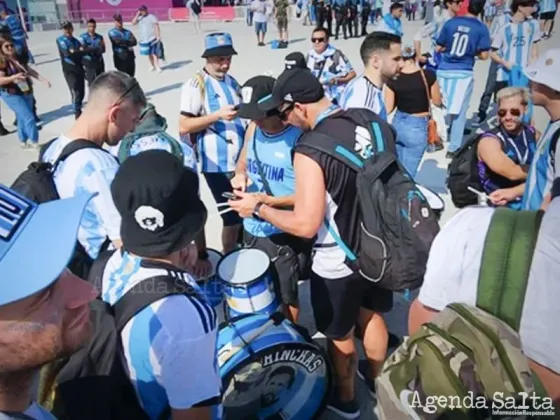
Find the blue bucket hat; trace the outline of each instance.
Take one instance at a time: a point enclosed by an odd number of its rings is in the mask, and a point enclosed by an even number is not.
[[[228,56],[237,55],[237,53],[233,47],[232,37],[229,33],[222,32],[209,34],[205,37],[205,50],[203,54],[202,53],[202,58],[214,57],[221,56]]]
[[[78,230],[84,209],[94,195],[84,194],[71,198],[52,201],[39,205],[23,197],[0,183],[0,306],[26,298],[50,286],[60,275],[67,265],[75,249]]]

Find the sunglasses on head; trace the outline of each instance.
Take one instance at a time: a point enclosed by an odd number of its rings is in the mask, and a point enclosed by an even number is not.
[[[135,89],[140,86],[135,78],[131,78],[134,79],[132,83],[125,92],[114,102],[113,107],[118,105],[122,103],[127,96]]]
[[[508,112],[514,117],[520,117],[522,113],[520,109],[514,108],[510,109],[499,109],[497,113],[500,118],[502,118],[506,116]]]
[[[313,38],[315,37],[311,38],[312,43],[320,43],[325,42],[325,37],[323,37]]]

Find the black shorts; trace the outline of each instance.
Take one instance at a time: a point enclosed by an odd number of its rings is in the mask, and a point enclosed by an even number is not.
[[[276,285],[276,289],[281,297],[282,303],[299,308],[298,297],[298,280],[307,278],[307,266],[311,252],[312,242],[283,233],[278,234],[267,237],[255,237],[244,230],[244,242],[246,246],[264,251],[273,263],[274,273]]]
[[[556,12],[557,11],[552,11],[548,12],[540,13],[540,17],[539,15],[540,20],[554,20]]]
[[[221,195],[225,192],[231,192],[233,191],[230,180],[233,173],[221,173],[217,172],[215,173],[203,173],[209,188],[217,204],[225,203],[229,200]],[[224,227],[234,226],[242,223],[242,220],[236,211],[230,211],[221,215]],[[217,210],[225,210],[225,208],[221,207]]]
[[[356,273],[343,278],[333,279],[326,279],[311,271],[310,282],[310,290],[311,300],[315,322],[318,330],[328,338],[337,340],[346,337],[351,330],[357,323],[360,309],[362,308],[379,313],[389,312],[393,305],[393,292],[379,287]]]

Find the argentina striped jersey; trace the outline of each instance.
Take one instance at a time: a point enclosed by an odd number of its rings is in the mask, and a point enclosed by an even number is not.
[[[541,35],[538,21],[533,19],[529,19],[522,22],[517,22],[511,21],[498,30],[492,41],[492,49],[497,50],[497,53],[505,60],[523,68],[527,67],[530,61],[532,48],[536,42],[540,41]],[[507,81],[509,77],[507,71],[500,65],[497,77],[497,81]]]
[[[179,295],[168,296],[148,306],[132,318],[123,329],[121,333],[125,365],[142,407],[151,419],[158,419],[165,408],[169,406],[174,409],[187,409],[196,406],[218,406],[221,392],[221,380],[218,373],[216,352],[217,330],[217,315],[213,308],[207,301],[191,276],[166,263],[144,260],[124,252],[117,251],[111,256],[103,273],[102,300],[113,305],[128,291],[143,280],[154,276],[167,275],[189,284],[197,295],[193,296]]]
[[[540,209],[544,198],[550,191],[552,184],[557,173],[556,168],[560,162],[556,152],[558,149],[558,141],[556,141],[556,146],[552,144],[553,139],[557,139],[560,131],[560,119],[549,124],[541,136],[537,144],[537,149],[529,170],[526,182],[522,208],[526,210],[536,210]]]
[[[365,75],[361,75],[350,82],[344,91],[339,101],[340,105],[343,109],[358,108],[363,108],[368,109],[375,113],[385,120],[387,119],[387,111],[384,102],[382,90],[370,81]]]
[[[96,259],[103,244],[108,236],[110,240],[118,240],[120,236],[121,217],[114,205],[110,189],[111,184],[118,169],[118,164],[115,158],[105,151],[90,148],[77,151],[60,164],[54,174],[54,179],[57,191],[61,198],[66,198],[76,196],[80,194],[97,194],[87,205],[78,230],[78,240],[92,259]],[[42,159],[46,162],[54,163],[64,148],[72,140],[65,136],[61,136],[46,149]]]
[[[16,43],[22,44],[21,43],[25,42],[25,32],[22,26],[20,19],[14,14],[9,14],[4,20],[3,24],[9,27],[12,39]]]
[[[230,172],[235,170],[237,160],[243,144],[245,129],[245,122],[239,118],[229,121],[220,120],[214,123],[202,132],[196,135],[196,141],[200,164],[202,172]],[[209,115],[228,105],[237,105],[241,103],[239,83],[233,78],[227,74],[223,80],[215,79],[202,69],[198,77],[194,77],[185,82],[182,88],[180,109],[182,115],[194,117]]]

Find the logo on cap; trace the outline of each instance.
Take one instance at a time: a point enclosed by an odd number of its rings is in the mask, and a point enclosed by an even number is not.
[[[217,44],[220,45],[224,45],[226,42],[225,37],[220,35],[220,36],[217,37]]]
[[[293,98],[291,94],[287,94],[284,96],[284,100],[289,102],[293,102]]]
[[[251,100],[253,92],[253,88],[249,86],[247,86],[242,88],[241,93],[243,103],[247,104],[251,102]]]
[[[0,239],[8,241],[17,230],[20,224],[32,208],[31,204],[25,201],[8,189],[0,188]]]
[[[141,206],[136,210],[134,215],[135,219],[138,224],[142,229],[151,231],[153,232],[159,228],[164,228],[164,216],[161,211],[150,206]]]

